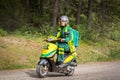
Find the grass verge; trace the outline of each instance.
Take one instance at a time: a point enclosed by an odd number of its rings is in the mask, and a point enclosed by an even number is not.
[[[29,68],[35,68],[37,63],[39,59],[40,54],[43,48],[43,47],[47,44],[43,41],[44,37],[38,38],[27,38],[23,36],[15,36],[11,35],[13,36],[0,37],[0,70],[11,69]],[[77,53],[78,55],[77,59],[78,63],[94,62],[107,61],[120,60],[120,43],[119,41],[115,41],[107,39],[103,39],[98,42],[87,42],[81,41],[80,45],[77,49]]]

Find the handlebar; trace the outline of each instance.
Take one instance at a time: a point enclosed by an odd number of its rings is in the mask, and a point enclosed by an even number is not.
[[[50,40],[47,39],[43,41],[50,42],[60,42],[62,40],[60,39],[54,40]]]
[[[45,40],[44,41],[53,43],[58,42],[65,42],[67,41],[63,38],[50,37],[49,37]]]

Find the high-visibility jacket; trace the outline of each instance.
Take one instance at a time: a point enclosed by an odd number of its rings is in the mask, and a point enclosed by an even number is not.
[[[56,35],[57,38],[65,38],[66,43],[67,42],[70,49],[70,51],[71,53],[75,51],[75,47],[73,41],[74,36],[73,33],[72,28],[68,25],[64,27],[59,27],[57,32]]]

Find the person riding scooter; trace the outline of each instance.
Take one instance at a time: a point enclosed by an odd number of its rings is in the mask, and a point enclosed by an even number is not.
[[[73,33],[72,29],[69,24],[69,20],[67,16],[61,16],[60,19],[60,27],[59,27],[57,32],[55,33],[55,37],[60,38],[61,38],[60,42],[58,42],[58,56],[57,63],[59,67],[63,67],[65,65],[64,62],[64,55],[65,51],[68,52],[66,51],[70,51],[70,53],[74,53],[76,55],[75,47],[73,41],[74,36]]]
[[[40,59],[37,64],[36,70],[38,77],[41,77],[42,78],[48,75],[48,72],[54,72],[63,73],[67,76],[72,76],[74,74],[75,68],[77,65],[76,61],[75,63],[76,58],[76,54],[75,47],[79,46],[78,45],[79,34],[78,34],[77,30],[74,29],[70,27],[68,23],[69,21],[67,16],[61,16],[60,19],[60,26],[58,30],[55,34],[54,36],[47,36],[49,37],[45,40],[47,43],[47,45],[41,53],[40,55]]]

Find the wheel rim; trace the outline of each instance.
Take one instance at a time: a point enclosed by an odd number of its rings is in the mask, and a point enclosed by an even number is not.
[[[74,73],[75,68],[73,68],[72,70],[71,68],[71,71],[69,71],[65,74],[70,76],[73,75]]]
[[[74,73],[74,69],[70,71],[69,74],[72,75]]]
[[[45,75],[48,73],[48,67],[45,65],[46,66],[42,65],[41,64],[40,70],[40,74],[44,76]]]

